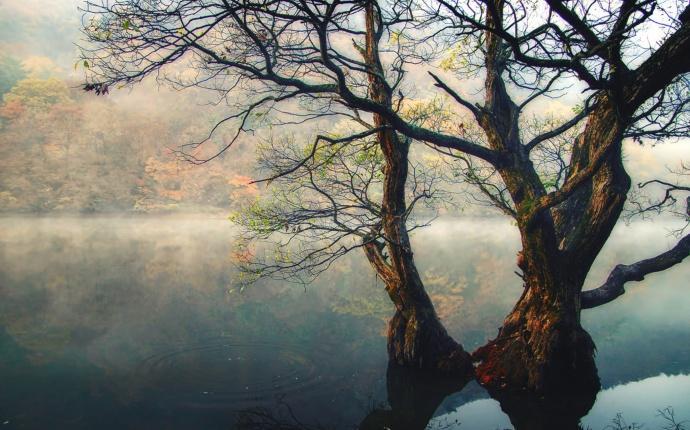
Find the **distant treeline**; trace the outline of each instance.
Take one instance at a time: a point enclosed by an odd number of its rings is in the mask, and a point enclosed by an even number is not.
[[[209,210],[215,208],[233,208],[237,203],[253,198],[258,189],[249,183],[252,170],[253,151],[239,147],[232,155],[202,166],[197,166],[178,160],[173,151],[183,144],[193,141],[208,132],[210,116],[195,104],[192,93],[186,106],[171,107],[163,112],[152,109],[133,109],[120,105],[110,97],[97,97],[80,91],[78,84],[51,77],[30,75],[22,67],[20,62],[10,57],[0,59],[0,154],[3,163],[0,172],[0,212],[76,212],[87,213],[113,211],[155,212],[181,210]]]

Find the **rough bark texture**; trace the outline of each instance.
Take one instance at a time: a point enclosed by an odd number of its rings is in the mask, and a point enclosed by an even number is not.
[[[588,333],[580,326],[579,315],[571,288],[563,284],[554,285],[532,277],[534,284],[526,286],[524,294],[504,322],[496,339],[476,351],[473,356],[481,362],[476,370],[478,381],[491,390],[526,391],[548,394],[558,393],[565,389],[577,391],[598,391],[599,385],[594,358],[595,346]]]
[[[489,32],[487,36],[485,99],[483,112],[478,119],[488,138],[489,146],[507,156],[497,167],[515,205],[522,242],[520,265],[524,275],[524,293],[501,327],[496,338],[474,353],[475,360],[480,362],[476,370],[479,382],[490,389],[512,391],[524,390],[541,393],[559,392],[565,386],[578,391],[598,390],[599,386],[594,359],[595,346],[591,338],[580,325],[580,292],[589,268],[608,237],[621,211],[630,182],[619,160],[623,123],[608,97],[601,97],[584,131],[576,141],[571,168],[560,192],[548,194],[529,157],[529,153],[519,136],[519,109],[508,94],[501,75],[505,72],[506,51],[500,38]],[[503,10],[503,0],[495,0],[496,10]],[[486,19],[489,27],[495,25],[490,14]],[[550,210],[559,202],[561,207]]]
[[[373,241],[365,246],[367,257],[386,284],[386,291],[396,307],[396,311],[388,326],[388,351],[390,360],[401,365],[465,374],[472,373],[471,358],[467,352],[449,336],[439,319],[423,284],[415,264],[406,224],[407,209],[405,196],[408,165],[409,139],[401,137],[391,129],[386,129],[378,133],[378,139],[385,160],[381,226],[383,231],[389,260],[382,255],[383,248]],[[369,81],[369,92],[372,100],[386,106],[392,106],[390,90],[383,78],[383,70],[378,54],[378,41],[381,35],[378,15],[375,2],[368,2],[366,12],[366,25],[367,33],[365,59],[370,70]],[[388,122],[380,115],[374,113],[374,126],[379,127],[389,126]]]
[[[508,94],[503,77],[509,55],[506,43],[494,32],[486,31],[485,70],[485,105],[472,111],[486,135],[494,166],[505,184],[515,208],[515,215],[522,239],[521,265],[524,275],[524,293],[504,322],[496,338],[474,353],[474,359],[480,362],[476,370],[479,381],[490,389],[511,392],[526,390],[537,394],[558,393],[565,387],[574,392],[591,392],[600,388],[594,360],[595,345],[580,323],[582,287],[592,264],[609,237],[622,211],[631,182],[622,162],[622,139],[638,107],[675,77],[677,70],[687,70],[688,63],[676,55],[680,47],[690,43],[689,26],[684,26],[637,70],[612,73],[611,82],[598,93],[589,110],[584,130],[575,140],[565,181],[558,190],[548,193],[530,158],[530,147],[521,142],[519,124],[521,110]],[[386,284],[388,293],[397,310],[389,326],[389,353],[392,360],[400,364],[448,370],[471,370],[467,363],[467,355],[448,335],[438,319],[416,269],[405,225],[405,189],[409,140],[386,128],[377,134],[386,163],[382,223],[389,261],[383,255],[381,246],[373,242],[366,246],[367,256]],[[391,108],[391,92],[385,81],[378,53],[380,26],[375,2],[369,2],[367,9],[367,43],[365,57],[369,69],[369,95],[378,104]],[[493,0],[491,7],[496,12],[486,14],[487,28],[501,27],[504,0]],[[612,281],[639,277],[640,270],[618,268]],[[592,304],[595,296],[610,296],[617,288],[584,294],[586,306]],[[673,73],[664,73],[657,78],[650,71],[666,62]],[[391,126],[383,116],[374,113],[375,127]]]
[[[566,386],[579,391],[597,390],[599,386],[594,358],[595,347],[590,335],[580,326],[581,290],[590,267],[609,236],[622,210],[630,183],[620,161],[621,132],[620,121],[605,98],[598,107],[575,144],[574,162],[563,190],[567,190],[568,181],[580,183],[559,207],[534,211],[542,200],[552,197],[536,187],[528,194],[511,184],[534,184],[531,173],[523,168],[513,172],[499,169],[515,201],[522,240],[522,268],[524,272],[524,293],[504,322],[496,339],[474,353],[475,359],[481,361],[476,371],[480,382],[491,389],[526,390],[542,393],[558,392]]]

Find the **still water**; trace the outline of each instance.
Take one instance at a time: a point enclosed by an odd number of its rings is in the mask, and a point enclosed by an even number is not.
[[[359,253],[350,256],[307,288],[283,283],[260,283],[241,292],[233,284],[233,227],[224,219],[163,217],[15,218],[0,218],[0,429],[332,429],[371,428],[434,428],[490,430],[514,428],[510,417],[479,385],[432,381],[387,367],[384,330],[392,309],[381,286]],[[627,293],[611,304],[585,313],[582,322],[597,344],[597,363],[603,388],[580,425],[593,429],[616,428],[613,420],[620,413],[620,425],[644,424],[645,429],[661,428],[669,423],[657,412],[671,406],[678,422],[690,418],[690,264],[685,263],[666,272],[649,276],[645,282],[629,285]],[[493,336],[520,293],[520,279],[512,272],[519,243],[516,229],[504,220],[442,220],[413,236],[419,266],[437,309],[452,335],[471,350]],[[617,262],[628,263],[666,249],[674,242],[661,223],[618,227],[591,273],[589,285],[594,288]]]

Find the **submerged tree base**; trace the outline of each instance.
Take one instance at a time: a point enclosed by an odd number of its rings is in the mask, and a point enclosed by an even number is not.
[[[428,311],[419,311],[407,312],[397,311],[389,323],[388,330],[388,352],[391,363],[412,368],[430,370],[458,376],[470,376],[474,374],[474,369],[471,355],[463,349],[463,347],[451,338],[439,320],[432,308]]]
[[[479,362],[476,372],[478,382],[489,390],[511,392],[525,392],[548,395],[561,393],[566,391],[575,392],[596,392],[601,388],[594,359],[595,346],[589,334],[579,326],[563,326],[557,324],[551,327],[545,327],[542,331],[532,332],[524,328],[519,329],[504,327],[497,338],[473,353],[473,358]]]

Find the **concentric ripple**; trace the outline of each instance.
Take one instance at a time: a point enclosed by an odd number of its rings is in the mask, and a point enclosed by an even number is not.
[[[145,359],[137,368],[134,376],[159,398],[173,407],[211,408],[218,407],[236,409],[267,405],[284,396],[300,396],[309,393],[326,382],[315,363],[312,350],[308,356],[304,347],[296,344],[252,343],[224,338],[215,338],[192,345],[185,345],[153,355]]]

